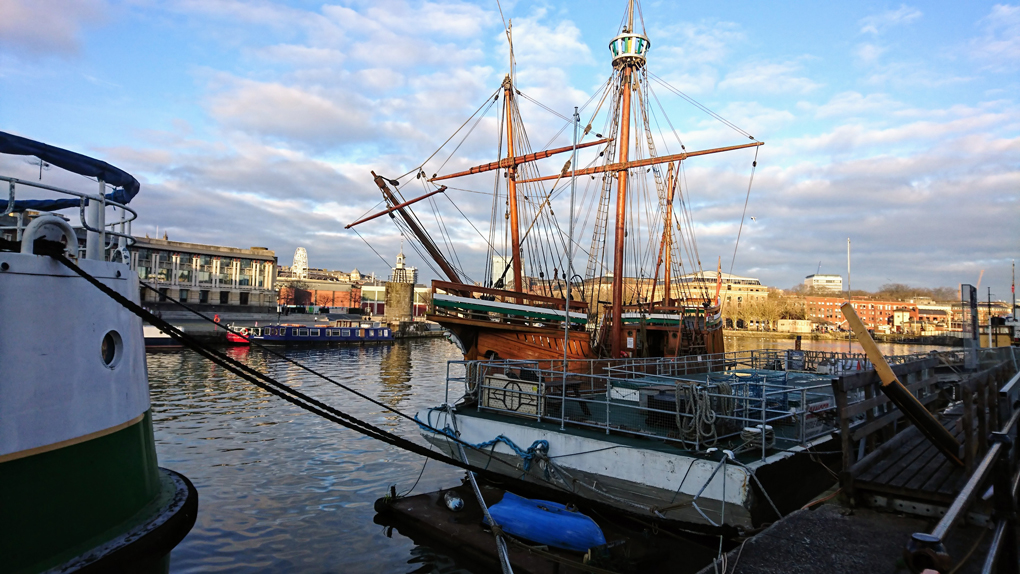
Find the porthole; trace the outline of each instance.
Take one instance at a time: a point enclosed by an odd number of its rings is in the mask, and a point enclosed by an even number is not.
[[[122,353],[123,342],[121,336],[115,331],[109,331],[104,337],[101,344],[101,359],[106,367],[113,368],[116,366]]]

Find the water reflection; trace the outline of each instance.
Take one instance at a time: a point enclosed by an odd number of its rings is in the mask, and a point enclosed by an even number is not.
[[[402,344],[390,346],[383,354],[380,369],[380,373],[383,391],[379,396],[380,400],[393,407],[397,407],[410,395],[411,389],[410,381],[412,369],[410,347]]]
[[[267,571],[364,572],[455,572],[464,564],[398,534],[391,538],[375,523],[372,503],[394,483],[400,491],[408,489],[422,471],[423,459],[318,418],[255,387],[193,353],[182,351],[147,355],[157,450],[161,465],[185,473],[199,489],[200,509],[195,527],[171,555],[172,572]],[[399,342],[392,345],[283,350],[287,357],[410,414],[442,402],[445,389],[446,361],[461,358],[455,346],[444,339]],[[232,348],[229,356],[361,419],[423,444],[415,425],[355,396],[295,365],[259,349]],[[427,464],[415,492],[434,490],[458,482],[462,472],[439,464]],[[793,341],[727,340],[728,348],[792,348]],[[827,349],[838,342],[805,341],[805,348]],[[896,345],[892,353],[901,354],[910,349]]]
[[[434,553],[417,549],[409,539],[399,536],[390,539],[373,524],[373,503],[391,483],[406,491],[422,471],[423,459],[325,421],[250,385],[195,354],[185,351],[147,355],[159,464],[183,472],[194,482],[200,493],[200,510],[196,526],[171,555],[172,572],[295,570],[324,572],[409,571],[445,570],[450,557],[421,559]],[[367,395],[385,398],[410,413],[441,401],[446,360],[458,358],[456,348],[444,339],[398,343],[393,345],[288,350],[285,355]],[[421,443],[415,425],[389,420],[386,411],[364,401],[294,365],[261,350],[235,348],[231,356],[348,413]],[[456,483],[461,472],[436,464],[429,464],[416,490],[421,492]]]

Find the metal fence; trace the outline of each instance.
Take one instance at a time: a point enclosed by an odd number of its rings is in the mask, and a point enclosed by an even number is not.
[[[569,361],[564,369],[564,361],[454,361],[448,365],[447,403],[450,389],[463,383],[464,395],[482,411],[617,435],[655,439],[697,451],[716,446],[740,453],[758,453],[764,459],[770,450],[808,444],[811,440],[832,432],[835,428],[835,406],[829,376],[782,370],[785,360],[783,352],[757,351],[687,358]]]

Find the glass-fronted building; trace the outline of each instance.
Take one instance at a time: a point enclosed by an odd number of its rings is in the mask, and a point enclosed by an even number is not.
[[[260,307],[271,308],[275,311],[277,300],[275,283],[277,266],[275,252],[261,247],[246,249],[190,243],[148,238],[136,238],[136,243],[131,248],[131,267],[137,271],[140,280],[158,289],[156,293],[142,286],[140,295],[144,304],[165,302],[169,296],[189,304]]]

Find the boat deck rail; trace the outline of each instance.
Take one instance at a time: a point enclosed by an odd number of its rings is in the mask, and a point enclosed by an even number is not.
[[[87,233],[87,245],[77,255],[90,254],[88,258],[106,258],[107,253],[112,261],[119,257],[125,264],[131,259],[126,248],[136,243],[131,234],[131,224],[137,217],[137,213],[134,209],[107,197],[105,184],[101,179],[98,183],[99,191],[92,194],[17,178],[0,175],[0,181],[8,183],[8,199],[0,217],[11,215],[16,218],[14,225],[0,225],[0,231],[14,231],[15,240],[20,242],[27,224],[25,211],[15,211],[16,200],[25,199],[26,194],[31,195],[26,199],[52,199],[51,195],[76,197],[79,216],[77,225],[71,224],[72,229],[84,229]],[[106,223],[106,211],[108,207],[119,214],[119,219],[111,223]],[[19,198],[19,188],[29,188],[24,192]],[[50,213],[62,210],[54,208]]]
[[[828,375],[749,367],[776,360],[747,353],[735,353],[728,357],[716,357],[696,369],[693,362],[670,359],[636,359],[570,361],[565,369],[562,361],[453,361],[448,364],[447,404],[451,387],[464,384],[464,395],[457,400],[468,399],[479,411],[529,419],[533,421],[594,430],[607,434],[652,439],[697,452],[716,446],[763,459],[776,450],[807,446],[815,439],[830,435],[835,429],[835,404]]]

